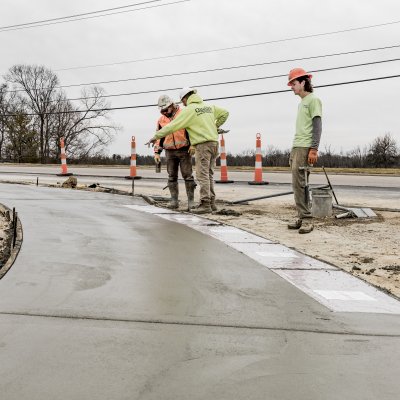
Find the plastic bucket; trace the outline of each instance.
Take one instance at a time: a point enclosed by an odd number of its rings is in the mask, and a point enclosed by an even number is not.
[[[312,199],[312,216],[317,218],[328,217],[332,217],[332,193],[330,190],[318,189],[311,189]]]

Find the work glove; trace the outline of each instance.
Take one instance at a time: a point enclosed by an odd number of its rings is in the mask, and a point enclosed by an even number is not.
[[[160,154],[156,153],[155,152],[154,157],[155,163],[157,164],[161,162],[161,159]]]
[[[316,164],[316,163],[318,159],[318,150],[316,149],[310,148],[308,154],[308,164],[312,166],[312,165]]]
[[[188,153],[192,156],[196,155],[195,154],[195,148],[194,146],[190,146],[189,151],[188,149]]]

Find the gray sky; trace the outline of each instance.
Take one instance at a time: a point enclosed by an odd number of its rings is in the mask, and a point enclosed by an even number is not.
[[[264,0],[192,0],[178,4],[80,21],[0,33],[2,46],[0,71],[3,76],[13,64],[41,64],[57,72],[62,85],[130,78],[281,60],[395,45],[400,45],[400,23],[386,26],[344,33],[195,55],[93,68],[67,68],[112,63],[223,48],[309,35],[383,23],[400,20],[400,3],[396,0],[373,0],[359,1],[343,0],[303,1],[301,10],[298,1],[273,2]],[[390,132],[400,144],[399,101],[400,78],[386,80],[328,88],[315,89],[323,104],[323,132],[320,150],[328,146],[337,151],[368,145],[375,137]],[[284,149],[289,148],[293,138],[298,99],[290,93],[214,101],[231,112],[225,127],[231,130],[225,138],[227,151],[238,153],[255,147],[255,136],[258,131],[262,134],[263,148],[270,145]],[[110,106],[115,107],[156,103],[162,89],[284,74],[294,67],[301,67],[312,70],[387,59],[400,58],[400,48],[367,53],[267,65],[259,67],[100,85],[110,94],[135,91],[160,90],[160,92],[110,99]],[[0,18],[0,27],[116,7],[140,2],[140,0],[97,1],[81,0],[14,0],[4,1]],[[109,153],[130,154],[130,136],[136,135],[138,153],[151,153],[143,144],[152,136],[159,115],[158,108],[112,111],[112,119],[123,128],[109,149]],[[389,63],[316,73],[312,82],[317,85],[400,74],[399,61]],[[199,94],[204,98],[209,98],[286,89],[287,77],[220,86],[198,87]],[[70,98],[79,96],[81,88],[69,88],[65,91]],[[165,92],[178,100],[178,91]],[[169,3],[175,0],[164,0],[152,5]]]

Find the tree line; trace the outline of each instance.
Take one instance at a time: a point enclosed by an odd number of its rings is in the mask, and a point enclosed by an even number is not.
[[[400,168],[400,150],[395,140],[391,134],[387,133],[382,136],[378,137],[368,146],[361,147],[359,146],[347,152],[336,153],[331,149],[331,145],[319,150],[319,156],[318,165],[323,165],[330,168]],[[290,150],[281,150],[273,146],[270,146],[262,151],[263,156],[261,164],[265,167],[287,167],[289,164]],[[113,154],[111,157],[106,156],[88,157],[79,161],[87,164],[120,165],[130,165],[130,156],[117,154]],[[227,162],[228,166],[246,167],[254,167],[255,161],[255,150],[246,150],[239,154],[235,155],[227,153]],[[149,155],[144,156],[137,153],[137,165],[154,165],[154,161],[153,156]],[[165,164],[165,159],[161,159]],[[220,164],[218,158],[217,165]]]
[[[59,80],[56,74],[44,66],[28,65],[14,65],[4,77],[4,81],[0,83],[0,160],[19,163],[23,162],[44,163],[55,162],[59,159],[60,151],[60,138],[64,138],[67,156],[78,159],[88,157],[96,157],[104,152],[113,139],[119,128],[113,123],[104,109],[109,106],[103,97],[104,93],[102,88],[95,86],[82,90],[79,103],[75,104],[67,98],[65,93],[60,86]]]
[[[56,74],[45,66],[27,65],[16,65],[11,67],[0,83],[0,161],[42,163],[59,163],[60,151],[60,139],[64,138],[65,148],[69,163],[101,164],[110,165],[129,165],[131,156],[116,154],[106,156],[107,148],[120,128],[113,122],[105,109],[109,107],[101,87],[95,86],[83,89],[78,103],[74,103],[66,97]],[[389,132],[376,138],[370,145],[339,153],[332,150],[330,145],[320,150],[319,165],[341,168],[391,168],[400,167],[400,152],[397,142]],[[280,150],[272,145],[263,150],[263,167],[283,167],[288,166],[290,150]],[[250,167],[254,166],[255,150],[248,150],[236,155],[227,153],[227,165]],[[138,165],[154,165],[153,157],[137,154]]]

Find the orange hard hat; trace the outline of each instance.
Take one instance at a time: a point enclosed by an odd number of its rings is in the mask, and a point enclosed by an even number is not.
[[[288,86],[290,86],[290,83],[294,80],[302,76],[308,76],[311,80],[312,76],[312,75],[306,72],[304,69],[300,68],[294,68],[289,72],[288,79]]]

